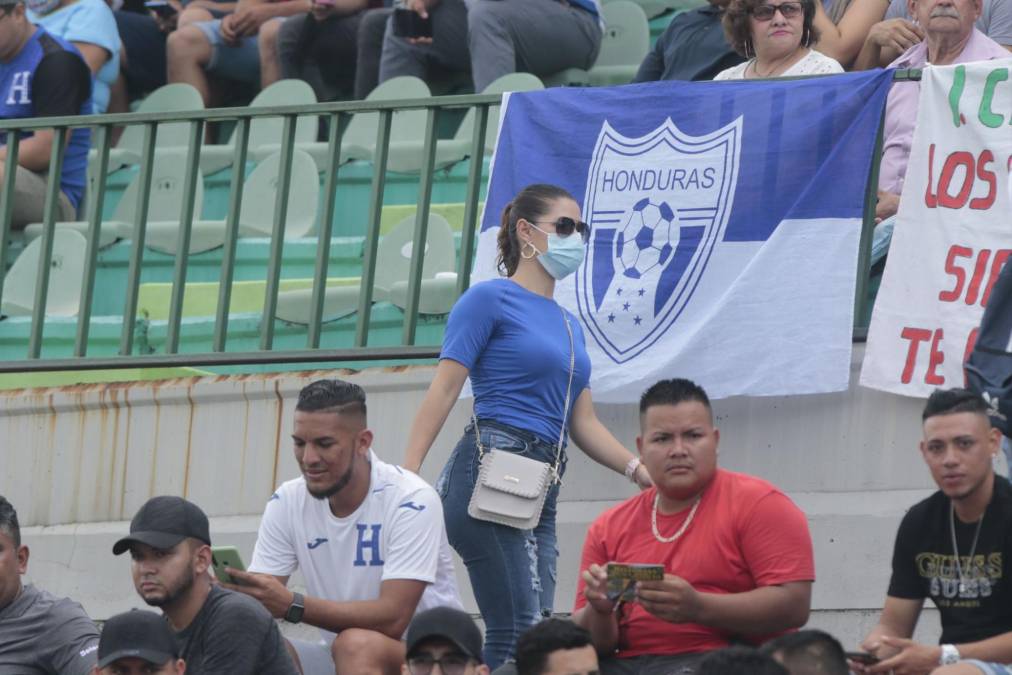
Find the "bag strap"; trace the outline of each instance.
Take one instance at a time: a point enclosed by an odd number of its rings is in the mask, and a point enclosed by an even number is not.
[[[573,333],[568,317],[561,305],[559,307],[568,333],[570,348],[570,361],[566,395],[555,460],[552,466],[552,470],[554,477],[553,482],[561,484],[561,479],[559,471],[562,451],[571,400],[572,386],[575,368],[575,347]],[[479,463],[484,455],[485,449],[481,442],[476,415],[472,411],[472,422],[475,428],[476,444],[479,454]]]

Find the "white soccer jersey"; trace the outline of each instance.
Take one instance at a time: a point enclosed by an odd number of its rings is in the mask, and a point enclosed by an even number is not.
[[[249,571],[289,577],[297,568],[301,569],[309,596],[338,601],[360,601],[378,599],[381,581],[392,579],[423,580],[427,585],[416,611],[442,606],[461,607],[450,549],[445,531],[441,501],[433,488],[415,474],[379,460],[370,449],[371,471],[369,492],[357,510],[345,518],[334,517],[326,500],[310,496],[302,477],[283,483],[269,500],[261,522]],[[321,631],[329,641],[334,633]]]

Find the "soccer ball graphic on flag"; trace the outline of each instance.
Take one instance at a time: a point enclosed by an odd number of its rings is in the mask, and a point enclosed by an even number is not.
[[[625,277],[638,279],[663,266],[670,258],[678,242],[678,230],[673,209],[665,202],[654,204],[647,197],[637,202],[633,207],[626,223],[616,240],[616,256],[619,260]]]

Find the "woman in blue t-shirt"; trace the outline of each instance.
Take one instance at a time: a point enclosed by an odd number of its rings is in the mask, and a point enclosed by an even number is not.
[[[591,367],[580,322],[553,300],[556,281],[573,273],[583,260],[590,227],[581,221],[579,205],[565,189],[537,183],[522,190],[504,210],[498,240],[500,269],[507,277],[478,283],[465,292],[451,311],[436,373],[411,428],[404,467],[417,472],[469,376],[474,396],[474,411],[483,447],[515,452],[551,464],[555,462],[560,435],[567,431],[589,457],[645,487],[651,483],[647,472],[597,418],[588,385]],[[555,529],[558,482],[549,490],[538,525],[531,532],[471,518],[467,511],[480,464],[472,420],[444,468],[436,487],[443,501],[448,538],[467,566],[474,594],[486,626],[485,661],[492,670],[511,657],[518,635],[552,611],[558,553]],[[566,402],[571,360],[574,364],[569,407]],[[559,473],[566,467],[564,452]]]

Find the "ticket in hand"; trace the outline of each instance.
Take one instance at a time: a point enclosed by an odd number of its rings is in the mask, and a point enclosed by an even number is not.
[[[613,601],[628,602],[635,600],[635,584],[640,581],[654,581],[663,580],[665,571],[663,565],[655,564],[627,563],[608,563],[606,567],[607,581],[607,589],[606,593],[609,600]]]

